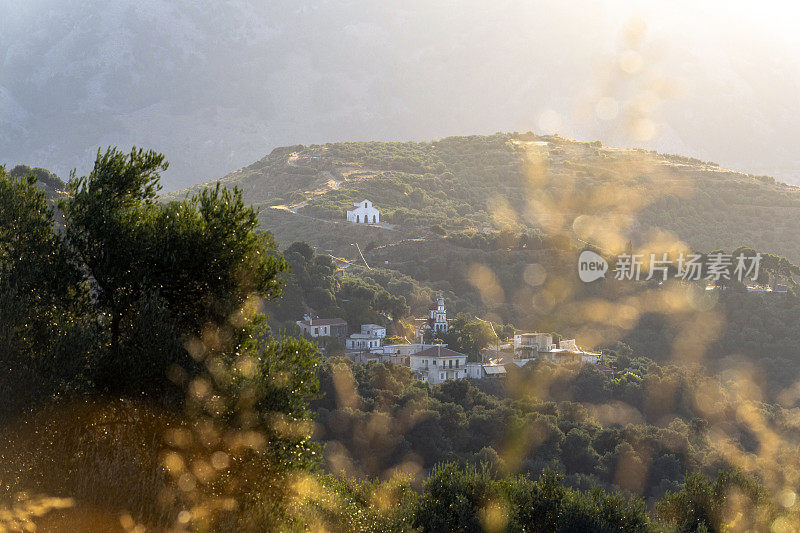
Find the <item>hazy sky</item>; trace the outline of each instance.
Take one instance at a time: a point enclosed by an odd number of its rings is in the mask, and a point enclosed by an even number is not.
[[[725,166],[792,180],[800,176],[800,156],[794,144],[800,130],[800,33],[796,30],[800,6],[787,2],[736,2],[420,1],[255,2],[237,1],[140,0],[96,1],[58,0],[0,1],[0,164],[26,163],[48,167],[65,177],[71,167],[85,173],[99,145],[148,146],[164,152],[173,165],[164,178],[169,189],[217,177],[260,158],[277,145],[345,140],[404,140],[500,131],[535,131],[623,146],[639,146],[711,159]]]

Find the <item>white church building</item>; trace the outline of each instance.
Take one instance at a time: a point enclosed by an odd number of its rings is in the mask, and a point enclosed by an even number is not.
[[[347,221],[355,223],[372,224],[378,224],[380,221],[380,215],[378,209],[374,207],[371,201],[365,199],[359,202],[354,203],[354,208],[347,211]]]
[[[448,329],[448,325],[445,305],[444,298],[440,295],[436,303],[430,307],[429,311],[428,326],[435,334],[442,333],[447,333]]]
[[[427,331],[430,331],[434,337],[439,334],[443,334],[448,332],[449,326],[444,298],[440,295],[435,303],[429,309],[429,316],[426,318],[421,318],[415,319],[415,333],[417,342],[422,342]]]

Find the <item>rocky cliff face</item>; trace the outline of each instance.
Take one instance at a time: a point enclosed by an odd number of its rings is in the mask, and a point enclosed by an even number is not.
[[[775,38],[771,48],[752,44],[764,35],[717,31],[703,17],[676,19],[667,10],[644,12],[644,23],[632,19],[627,7],[475,2],[447,4],[399,1],[277,2],[158,0],[83,1],[71,0],[34,0],[0,3],[0,163],[41,165],[65,176],[72,167],[86,172],[99,145],[148,146],[166,153],[172,164],[164,179],[170,190],[218,176],[257,159],[277,145],[351,139],[428,139],[453,134],[518,130],[539,132],[687,154],[756,173],[771,173],[790,181],[800,165],[788,141],[800,131],[800,105],[795,97],[800,77],[796,51]],[[669,32],[680,26],[681,38]]]

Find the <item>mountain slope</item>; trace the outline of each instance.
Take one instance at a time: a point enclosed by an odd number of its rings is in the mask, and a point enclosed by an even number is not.
[[[568,237],[577,243],[588,242],[610,252],[621,252],[629,243],[638,246],[677,239],[698,250],[732,249],[744,245],[800,261],[800,188],[777,182],[772,178],[745,174],[693,159],[637,149],[627,150],[527,133],[448,138],[428,143],[337,143],[279,148],[258,162],[223,177],[221,184],[243,188],[246,201],[262,207],[262,220],[282,242],[289,228],[311,227],[327,220],[337,229],[316,229],[306,236],[318,246],[342,238],[342,229],[359,236],[362,247],[374,239],[375,244],[467,230],[529,232]],[[395,231],[357,227],[344,222],[345,210],[364,197],[372,200],[381,211],[381,220]],[[282,229],[269,223],[287,217],[295,222]],[[198,187],[166,195],[174,199]]]

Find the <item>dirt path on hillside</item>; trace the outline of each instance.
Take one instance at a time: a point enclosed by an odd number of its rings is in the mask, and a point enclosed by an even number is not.
[[[330,191],[339,189],[341,185],[342,181],[335,176],[328,170],[322,172],[323,177],[327,177],[328,179],[324,185],[313,190],[309,191],[303,191],[307,198],[301,202],[287,206],[286,207],[288,210],[296,214],[298,210],[308,204],[309,201],[316,197],[324,194]]]
[[[337,224],[343,223],[356,225],[357,224],[343,220],[333,220],[320,218],[298,212],[296,211],[308,202],[306,201],[291,206],[281,205],[268,206],[268,208],[289,213],[301,217],[326,223]],[[385,223],[379,223],[377,224],[358,224],[359,227],[372,228],[378,228],[395,232],[399,231],[394,225]]]
[[[378,171],[367,169],[360,169],[356,170],[348,169],[342,171],[339,176],[328,170],[322,171],[321,176],[328,179],[324,184],[312,190],[302,192],[307,197],[302,201],[291,205],[283,204],[271,206],[269,208],[288,212],[310,219],[337,223],[341,221],[333,221],[299,213],[298,211],[304,207],[312,200],[331,191],[340,189],[341,185],[346,182],[352,182],[366,180],[378,174]],[[286,164],[289,166],[296,166],[299,156],[299,152],[292,152],[287,157]],[[367,227],[377,227],[392,231],[397,231],[393,224],[381,223],[365,225]]]

